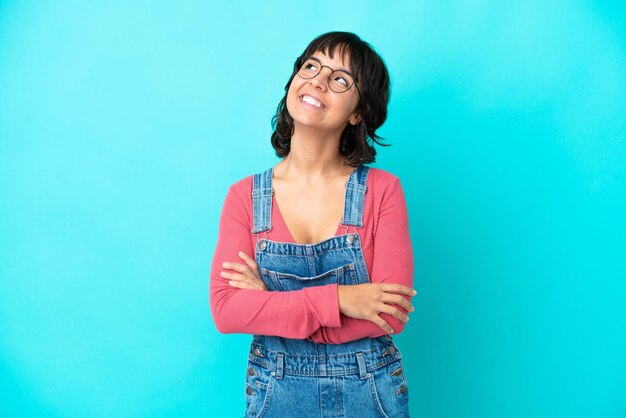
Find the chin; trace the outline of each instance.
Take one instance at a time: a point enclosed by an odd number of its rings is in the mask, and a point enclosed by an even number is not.
[[[295,111],[290,108],[290,106],[287,106],[287,110],[289,114],[293,120],[294,125],[299,125],[311,127],[316,126],[320,126],[320,120],[313,115],[309,114],[301,109],[295,109]]]
[[[308,120],[305,118],[297,118],[299,119],[294,118],[293,121],[294,127],[300,126],[310,128],[316,128],[324,131],[324,127],[317,122]]]

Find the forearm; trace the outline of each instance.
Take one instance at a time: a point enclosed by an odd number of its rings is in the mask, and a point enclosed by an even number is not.
[[[305,339],[322,326],[332,327],[340,325],[337,288],[337,284],[318,287],[289,292],[275,292],[238,288],[230,285],[228,279],[221,277],[222,263],[226,261],[233,262],[239,259],[238,252],[242,251],[254,258],[255,247],[250,232],[250,218],[248,217],[249,203],[238,196],[231,187],[226,197],[221,215],[218,239],[211,267],[209,291],[209,302],[213,319],[218,331],[224,333],[240,333],[281,336],[287,338]]]
[[[373,322],[368,320],[351,318],[344,315],[340,315],[341,327],[330,327],[322,326],[312,333],[307,339],[314,342],[318,343],[339,344],[353,341],[364,338],[375,338],[384,335],[388,335],[384,330]],[[387,322],[394,329],[394,335],[398,334],[403,331],[405,323],[402,321],[388,314],[382,313],[378,315]],[[406,311],[400,307],[397,308],[406,313]],[[398,305],[391,305],[395,307]]]
[[[322,327],[327,327],[331,329],[340,325],[336,284],[302,289],[297,291],[277,292],[234,288],[227,284],[228,288],[218,285],[216,280],[216,285],[212,287],[210,295],[211,310],[216,327],[221,333],[239,333],[280,336],[286,338],[304,339]]]
[[[403,331],[408,312],[405,310],[410,308],[411,296],[395,293],[392,297],[404,299],[401,304],[396,298],[393,303],[387,298],[392,296],[390,293],[381,293],[381,284],[375,282],[375,284],[351,285],[339,286],[338,296],[340,309],[341,326],[332,328],[321,327],[309,336],[309,340],[320,343],[339,344],[369,337],[373,338],[392,333],[398,334]],[[386,281],[385,285],[389,286],[394,285]],[[409,290],[405,283],[402,288]]]

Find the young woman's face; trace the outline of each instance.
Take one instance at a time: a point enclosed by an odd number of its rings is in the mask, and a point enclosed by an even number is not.
[[[330,89],[328,83],[328,78],[331,72],[329,68],[320,66],[327,66],[335,70],[344,69],[351,73],[353,72],[349,66],[349,56],[336,53],[332,59],[323,52],[319,51],[314,53],[312,57],[318,59],[321,70],[314,78],[304,79],[295,74],[288,91],[286,105],[289,113],[294,121],[295,130],[300,125],[333,132],[337,131],[342,132],[348,123],[356,124],[360,121],[356,108],[360,98],[355,86],[351,86],[349,90],[342,93],[338,93]]]

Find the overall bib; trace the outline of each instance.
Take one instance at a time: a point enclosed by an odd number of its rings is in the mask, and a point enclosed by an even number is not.
[[[375,338],[366,338],[342,344],[320,344],[307,340],[291,339],[274,336],[253,335],[248,359],[245,392],[246,408],[245,417],[265,418],[285,417],[310,418],[342,417],[349,418],[408,417],[408,388],[400,352],[391,337],[387,335]],[[253,176],[253,233],[257,238],[255,256],[259,271],[268,291],[293,291],[307,287],[332,284],[353,285],[370,282],[361,246],[361,241],[356,229],[363,226],[363,210],[369,167],[362,165],[353,171],[346,183],[344,209],[341,225],[346,227],[346,233],[314,244],[298,244],[273,241],[267,238],[267,232],[271,230],[272,196],[272,168]],[[347,233],[349,226],[354,227],[356,233]],[[258,234],[264,232],[266,237],[260,239]]]

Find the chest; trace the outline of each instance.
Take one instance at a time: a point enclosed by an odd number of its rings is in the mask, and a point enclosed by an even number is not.
[[[340,181],[316,187],[304,188],[275,181],[273,185],[274,193],[274,202],[277,206],[277,210],[294,241],[299,244],[310,244],[319,242],[335,236],[341,222],[344,210],[345,182]]]

